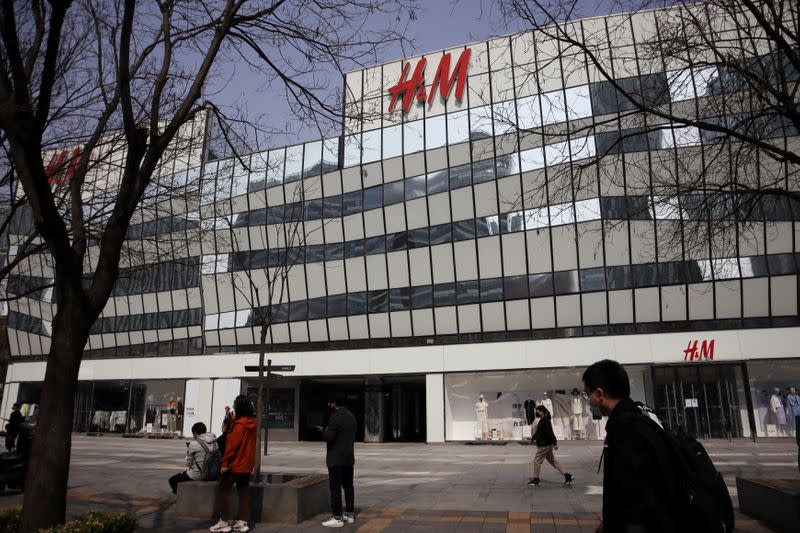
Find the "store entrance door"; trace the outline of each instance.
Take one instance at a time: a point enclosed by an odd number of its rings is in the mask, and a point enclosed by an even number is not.
[[[684,430],[690,435],[700,438],[735,438],[743,436],[742,420],[740,414],[741,406],[737,391],[742,382],[741,365],[693,364],[677,366],[653,367],[653,376],[655,409],[664,426],[674,431]]]

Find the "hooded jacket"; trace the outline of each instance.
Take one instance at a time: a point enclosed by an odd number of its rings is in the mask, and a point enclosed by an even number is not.
[[[207,446],[210,454],[218,449],[217,439],[214,433],[208,432],[201,435],[196,439],[191,441],[188,446],[185,460],[187,468],[186,473],[192,480],[200,480],[202,476],[201,470],[207,459],[207,453],[197,439],[202,440]]]
[[[226,439],[225,452],[222,462],[222,467],[228,467],[232,473],[239,474],[250,474],[253,469],[255,461],[256,419],[242,416],[235,419],[232,423],[230,429],[226,434]]]

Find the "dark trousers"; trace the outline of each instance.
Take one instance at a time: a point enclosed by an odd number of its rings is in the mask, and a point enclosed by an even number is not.
[[[191,480],[191,478],[187,475],[185,471],[177,474],[169,478],[168,482],[171,488],[173,493],[177,493],[177,487],[178,483]]]
[[[238,520],[249,522],[251,515],[251,497],[249,484],[250,480],[250,473],[233,473],[228,471],[221,475],[219,483],[219,490],[221,517],[224,521],[233,519],[231,510],[230,495],[231,489],[235,483],[239,499],[239,513]]]
[[[354,470],[354,465],[348,466],[334,466],[328,468],[331,499],[331,507],[333,516],[341,518],[342,514],[342,506],[341,495],[342,489],[344,489],[345,501],[345,512],[351,515],[354,511],[354,488],[353,484]]]

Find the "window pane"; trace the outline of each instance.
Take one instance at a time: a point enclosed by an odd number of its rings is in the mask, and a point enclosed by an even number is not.
[[[351,315],[367,314],[367,292],[357,292],[348,294],[348,313]]]
[[[569,120],[574,120],[582,118],[586,118],[592,116],[591,102],[588,85],[574,87],[565,89],[567,115]]]
[[[448,190],[449,184],[449,173],[447,169],[427,174],[427,189],[429,195],[441,192]]]
[[[379,160],[381,156],[381,129],[364,132],[362,134],[363,151],[362,160],[362,164],[365,164]]]
[[[303,145],[298,145],[296,146],[288,147],[286,152],[285,173],[285,182],[294,181],[302,178],[302,161]]]
[[[490,215],[492,216],[481,217],[476,220],[476,233],[478,237],[484,237],[494,235],[499,235],[500,231],[499,220],[499,215]]]
[[[605,290],[605,273],[602,267],[597,268],[583,269],[580,271],[581,289],[584,292]]]
[[[453,225],[453,241],[458,241],[475,238],[475,224],[473,219],[454,222]]]
[[[384,205],[390,205],[396,203],[402,202],[404,198],[404,181],[396,181],[394,182],[383,184]]]
[[[448,223],[430,227],[430,244],[432,245],[450,242],[452,238],[451,233],[451,225]]]
[[[517,122],[514,101],[499,102],[493,105],[493,117],[494,131],[495,135],[499,135],[505,133],[516,130],[516,126]]]
[[[321,171],[323,173],[338,169],[339,145],[339,138],[324,139],[323,147]]]
[[[438,284],[434,286],[434,302],[437,307],[455,305],[456,302],[455,283],[444,283],[442,284]]]
[[[470,139],[478,139],[490,137],[492,136],[492,117],[491,106],[482,106],[470,109]]]
[[[632,284],[631,275],[629,266],[626,265],[622,266],[618,266],[606,267],[606,278],[609,291],[610,290],[631,288]]]
[[[456,287],[457,303],[460,305],[478,303],[480,299],[480,290],[479,281],[476,280],[472,281],[468,281],[458,282]]]
[[[363,207],[364,211],[365,211],[379,207],[382,205],[383,195],[383,186],[379,185],[364,190],[364,194]]]
[[[450,169],[450,188],[454,189],[470,185],[472,182],[472,168],[470,164],[465,164]]]
[[[529,288],[531,297],[549,296],[553,295],[553,277],[551,273],[544,273],[542,274],[535,274],[529,275]]]
[[[468,113],[465,109],[464,111],[446,114],[448,140],[451,145],[469,140],[469,124]]]
[[[328,311],[327,316],[330,317],[342,316],[346,315],[347,311],[347,295],[343,294],[332,296],[328,296]]]
[[[433,306],[433,288],[429,285],[412,287],[412,309],[429,308]]]
[[[344,144],[344,167],[348,167],[358,165],[361,157],[360,134],[356,134],[345,137]]]
[[[342,195],[342,199],[343,215],[347,215],[356,213],[362,211],[362,196],[361,191],[354,191],[349,193]]]
[[[517,100],[518,125],[520,130],[528,130],[542,126],[540,109],[539,108],[539,97],[537,95],[521,98]]]
[[[308,301],[308,319],[319,319],[325,317],[327,313],[326,298],[322,297],[323,298],[318,298],[312,299]]]
[[[541,94],[542,115],[544,124],[552,124],[566,122],[566,107],[565,98],[563,90],[558,90]]]
[[[522,275],[520,276],[512,276],[504,278],[504,298],[507,299],[528,298],[528,276]]]
[[[541,147],[537,147],[520,152],[520,168],[522,172],[543,168],[545,166],[544,153],[543,149]]]
[[[404,154],[409,154],[424,150],[423,133],[423,121],[420,120],[404,124],[404,141]]]
[[[441,147],[446,145],[445,115],[438,115],[440,116],[430,117],[425,119],[425,128],[426,148],[428,150]]]
[[[404,287],[400,288],[390,289],[389,294],[389,311],[401,311],[410,309],[411,305],[411,292],[410,287]]]
[[[486,279],[480,280],[481,298],[481,302],[486,302],[499,301],[503,299],[503,282],[502,278],[495,278],[491,279]]]
[[[385,237],[381,235],[382,236],[378,236],[365,239],[365,251],[366,255],[385,252],[386,248],[385,243]]]
[[[387,159],[399,156],[402,154],[402,125],[395,125],[383,129],[383,157]]]
[[[304,152],[303,175],[304,177],[309,176],[320,175],[322,168],[322,141],[317,141],[305,144]]]
[[[579,292],[578,277],[578,272],[574,270],[570,271],[562,271],[553,273],[555,294],[567,294]]]
[[[387,312],[389,309],[389,292],[386,290],[374,290],[368,292],[368,305],[370,313],[383,312]]]
[[[342,195],[337,195],[335,196],[327,197],[323,198],[323,216],[326,218],[333,218],[341,216],[342,204]]]
[[[410,178],[405,181],[405,199],[408,200],[425,196],[426,191],[425,184],[426,176],[424,175],[414,177]]]
[[[285,162],[284,149],[274,150],[269,152],[267,174],[267,187],[278,185],[283,182],[284,166]]]

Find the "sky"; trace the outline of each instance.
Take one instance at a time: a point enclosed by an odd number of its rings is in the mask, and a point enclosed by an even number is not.
[[[524,30],[526,26],[522,22],[504,21],[493,0],[419,0],[415,20],[410,20],[405,35],[410,42],[408,46],[387,52],[376,65],[424,53],[432,52]],[[294,117],[281,87],[272,86],[268,88],[263,87],[263,78],[257,73],[238,67],[234,76],[227,76],[228,81],[213,88],[211,99],[218,105],[236,108],[252,119],[258,117],[269,122],[270,129],[274,131],[269,138],[258,139],[259,149],[275,147],[318,139],[321,135],[316,129],[301,126]],[[581,16],[604,14],[614,10],[615,0],[581,0],[582,8]],[[341,75],[333,72],[329,81],[333,87],[342,87]],[[371,20],[378,27],[385,27],[387,20]]]

